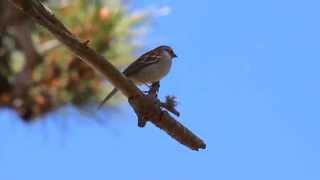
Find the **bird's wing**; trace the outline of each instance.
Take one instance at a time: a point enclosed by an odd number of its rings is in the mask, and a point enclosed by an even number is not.
[[[134,74],[143,68],[144,68],[152,64],[157,63],[158,63],[161,57],[159,52],[153,51],[152,51],[144,54],[126,68],[123,73],[127,76]]]
[[[129,76],[136,73],[137,72],[141,69],[152,64],[159,62],[159,61],[161,57],[159,52],[155,51],[150,51],[144,54],[135,61],[124,70],[124,75]],[[118,90],[115,87],[104,99],[101,103],[100,102],[99,108],[101,108],[105,102],[109,100],[112,96],[116,94]]]

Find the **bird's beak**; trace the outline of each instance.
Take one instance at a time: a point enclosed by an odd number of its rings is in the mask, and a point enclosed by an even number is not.
[[[177,58],[178,57],[174,52],[172,56],[174,57],[172,58]]]

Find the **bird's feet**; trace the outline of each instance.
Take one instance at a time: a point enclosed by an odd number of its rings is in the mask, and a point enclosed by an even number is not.
[[[153,85],[151,85],[149,90],[148,93],[150,95],[157,97],[158,91],[159,93],[160,86],[160,82],[158,81],[153,83],[151,84]]]

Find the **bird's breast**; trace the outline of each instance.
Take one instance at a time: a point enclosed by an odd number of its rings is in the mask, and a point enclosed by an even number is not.
[[[165,76],[167,75],[170,70],[172,62],[172,60],[170,59],[163,59],[158,62],[159,63],[152,64],[144,68],[130,77],[129,78],[135,82],[138,83],[151,83],[156,82],[160,80]]]

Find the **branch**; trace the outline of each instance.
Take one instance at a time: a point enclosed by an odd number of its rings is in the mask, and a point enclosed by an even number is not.
[[[24,53],[25,58],[26,62],[21,72],[18,73],[15,79],[15,86],[18,88],[15,88],[15,93],[17,97],[21,98],[21,96],[24,96],[28,94],[29,89],[32,84],[32,73],[37,66],[41,63],[42,59],[41,55],[37,52],[36,48],[32,40],[32,32],[31,23],[26,17],[23,21],[17,22],[11,27],[10,32],[13,33],[17,44],[22,50]],[[20,13],[19,9],[14,8],[13,11],[18,12]]]
[[[35,20],[38,23],[46,28],[71,51],[82,60],[91,66],[96,70],[102,74],[118,89],[128,98],[130,104],[135,111],[138,117],[138,123],[140,127],[143,127],[147,121],[150,121],[158,127],[165,131],[172,137],[182,144],[183,144],[194,150],[205,149],[206,147],[205,143],[198,137],[172,117],[170,116],[168,112],[162,110],[159,101],[155,96],[145,95],[131,82],[127,80],[125,76],[121,73],[105,58],[92,49],[87,46],[88,41],[80,42],[57,18],[38,0],[9,0],[13,3],[20,9]]]

